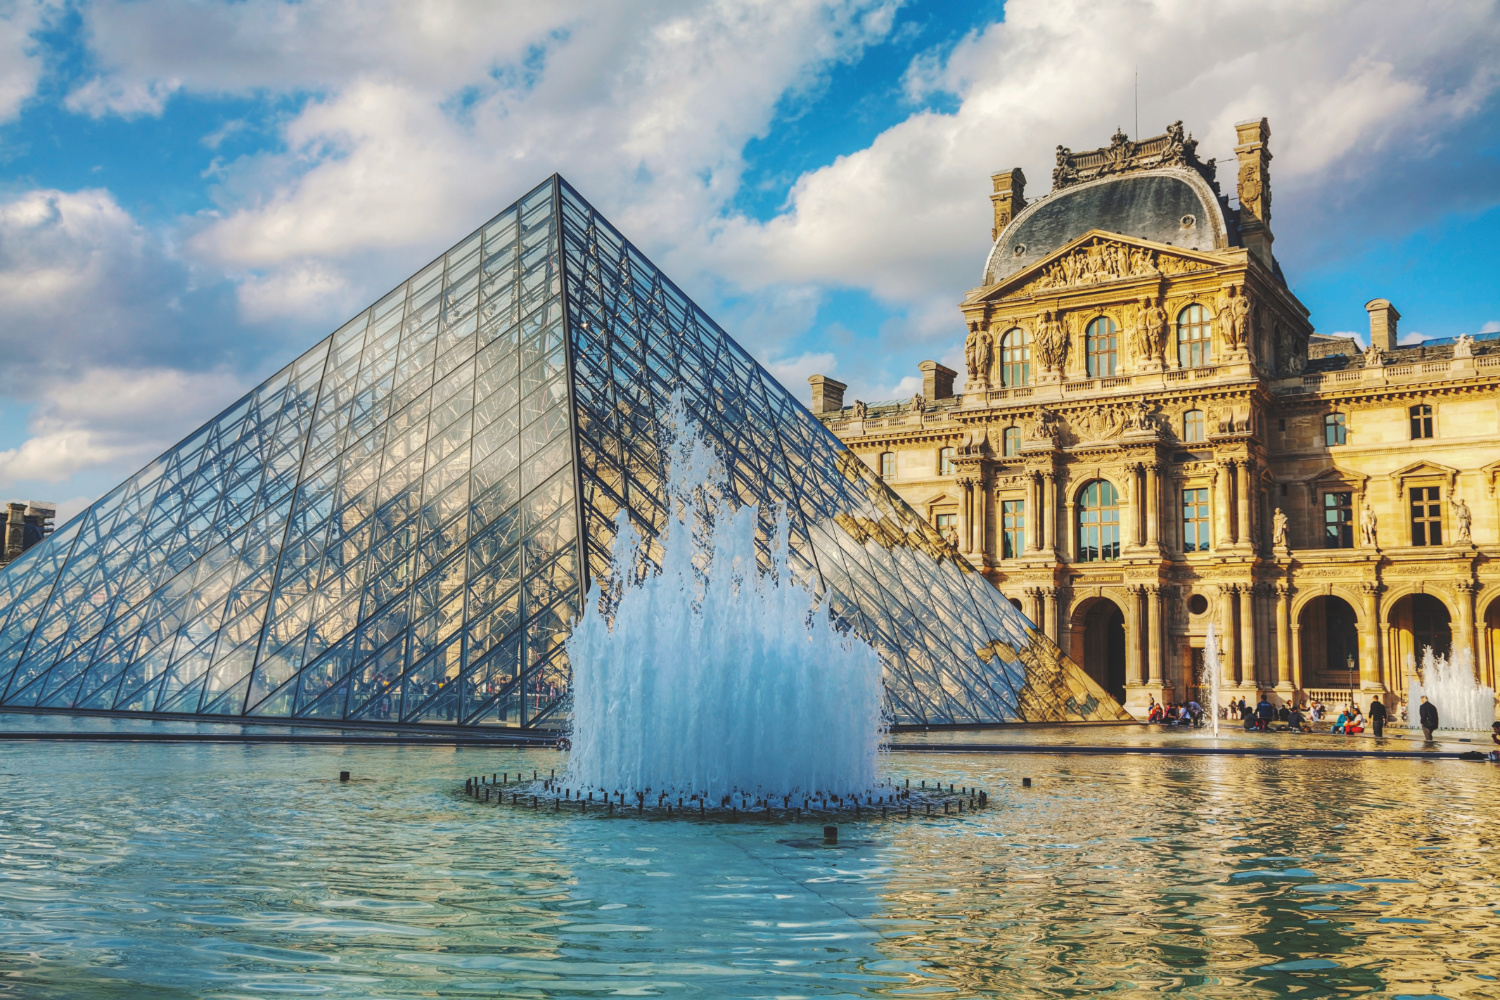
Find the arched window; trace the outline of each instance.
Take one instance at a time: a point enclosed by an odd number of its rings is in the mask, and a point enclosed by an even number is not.
[[[1212,349],[1211,326],[1206,310],[1200,304],[1191,304],[1180,311],[1177,320],[1178,359],[1180,367],[1198,367],[1210,364],[1212,360]]]
[[[1078,510],[1078,562],[1117,561],[1120,555],[1120,517],[1118,495],[1112,484],[1104,480],[1094,480],[1079,493]]]
[[[1196,409],[1191,409],[1184,412],[1183,417],[1183,426],[1182,441],[1187,442],[1203,442],[1205,438],[1205,420],[1204,411]]]
[[[1030,334],[1024,330],[1015,327],[1002,335],[1000,347],[1001,373],[1001,384],[1006,387],[1029,385],[1031,369]]]
[[[879,464],[880,476],[884,479],[890,479],[894,477],[895,473],[895,453],[885,452],[879,456]]]
[[[1427,404],[1418,404],[1409,408],[1410,424],[1410,436],[1413,440],[1433,438],[1433,408]]]
[[[1347,430],[1345,414],[1341,413],[1332,413],[1325,416],[1325,443],[1330,446],[1346,444]]]
[[[1118,341],[1117,330],[1112,320],[1106,317],[1099,317],[1089,323],[1086,329],[1086,364],[1088,378],[1115,376],[1118,356]]]
[[[946,476],[953,475],[955,471],[954,462],[955,449],[952,447],[945,447],[940,449],[939,454],[938,471],[939,475]]]
[[[1021,441],[1021,432],[1019,427],[1012,426],[1004,429],[1003,436],[1003,455],[1008,457],[1019,456]]]

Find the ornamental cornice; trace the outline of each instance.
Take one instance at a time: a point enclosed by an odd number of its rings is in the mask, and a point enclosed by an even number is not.
[[[1273,393],[1274,405],[1279,409],[1290,411],[1305,409],[1313,410],[1331,404],[1361,407],[1383,405],[1396,400],[1416,399],[1420,397],[1447,396],[1500,391],[1500,369],[1492,374],[1478,375],[1460,379],[1441,379],[1395,384],[1350,383],[1333,391],[1319,387],[1300,392]]]

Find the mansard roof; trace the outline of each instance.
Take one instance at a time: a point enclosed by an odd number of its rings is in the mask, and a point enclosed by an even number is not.
[[[1143,251],[1150,267],[1133,274],[1128,258],[1123,273],[1119,267],[1092,273],[1074,284],[1082,286],[1155,274],[1164,258],[1173,262],[1174,270],[1207,269],[1224,264],[1223,260],[1204,250],[1184,247],[1140,237],[1129,237],[1098,228],[1090,228],[1043,254],[1035,256],[1028,264],[971,293],[970,300],[996,299],[1016,292],[1052,273],[1053,267],[1065,258],[1081,250],[1100,245],[1111,245]],[[1069,287],[1073,285],[1043,283],[1047,289]]]

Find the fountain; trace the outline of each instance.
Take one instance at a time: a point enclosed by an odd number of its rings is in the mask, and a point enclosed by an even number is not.
[[[724,486],[725,472],[712,447],[695,431],[680,398],[674,399],[666,439],[669,514],[658,538],[644,541],[621,513],[612,552],[613,568],[603,587],[595,580],[567,645],[573,672],[573,727],[566,785],[640,799],[758,803],[862,798],[873,803],[891,793],[875,790],[882,723],[881,663],[875,650],[835,621],[790,566],[788,517],[737,504]],[[758,550],[758,525],[768,546]]]
[[[1425,695],[1438,710],[1441,729],[1489,730],[1495,719],[1494,689],[1479,685],[1474,670],[1472,653],[1463,649],[1451,658],[1437,655],[1430,646],[1424,648],[1420,677],[1410,676],[1408,687],[1408,716],[1415,723],[1421,698]],[[1412,661],[1408,657],[1408,670],[1411,671]]]
[[[1204,669],[1208,676],[1208,684],[1210,692],[1210,700],[1209,711],[1211,715],[1214,739],[1219,737],[1220,682],[1222,673],[1221,654],[1213,623],[1209,623],[1205,643]]]

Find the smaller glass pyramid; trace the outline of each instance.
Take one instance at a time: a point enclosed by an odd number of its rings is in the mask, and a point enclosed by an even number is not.
[[[623,510],[648,538],[666,518],[659,427],[677,390],[725,459],[730,481],[743,502],[789,510],[797,571],[817,580],[830,606],[883,654],[889,715],[899,724],[1126,718],[1121,710],[745,352],[557,176],[531,192],[0,572],[0,704],[48,709],[437,725],[564,726],[570,673],[562,645],[592,573],[607,573],[616,513]]]

